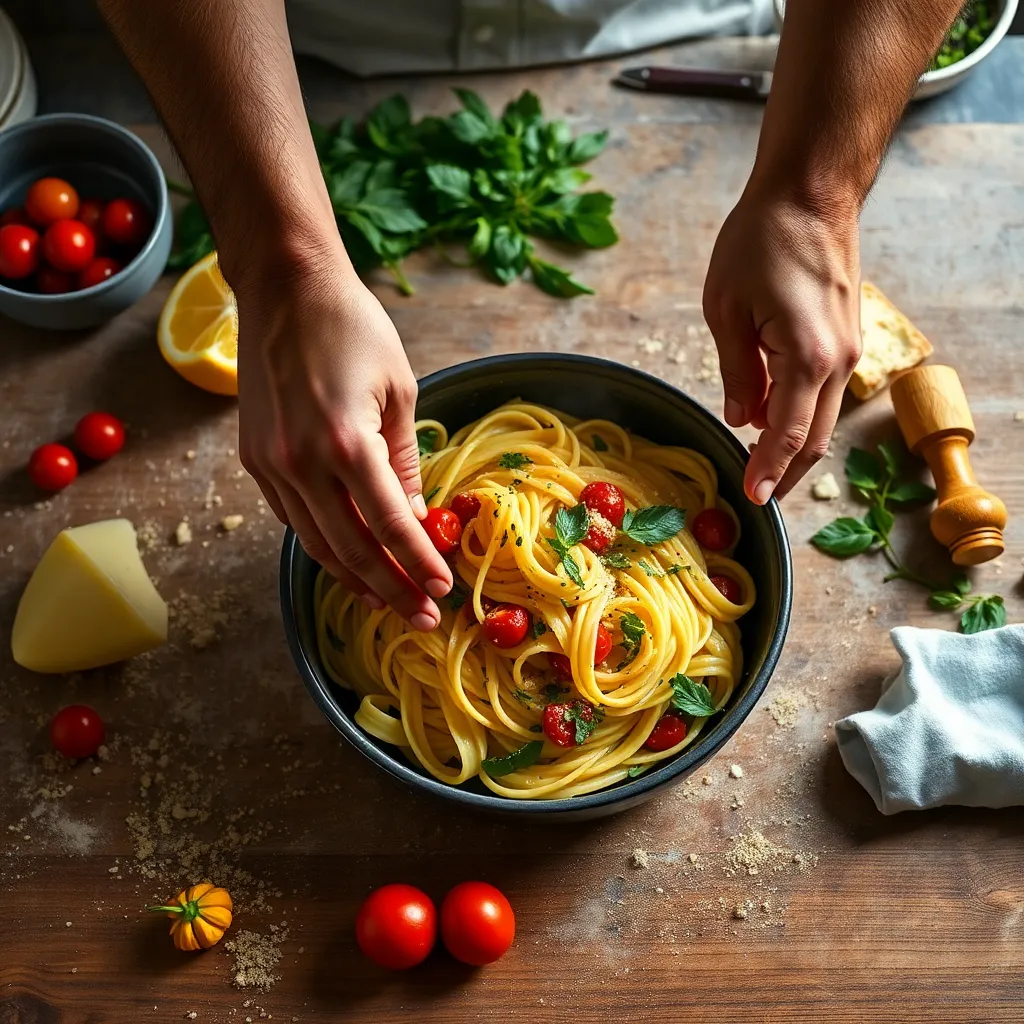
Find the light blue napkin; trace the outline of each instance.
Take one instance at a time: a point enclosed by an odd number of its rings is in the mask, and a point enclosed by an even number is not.
[[[1024,625],[1014,625],[970,635],[903,626],[893,629],[890,636],[904,666],[886,685],[876,707],[835,722],[840,755],[850,773],[865,787],[882,814],[947,805],[998,808],[1024,804]]]

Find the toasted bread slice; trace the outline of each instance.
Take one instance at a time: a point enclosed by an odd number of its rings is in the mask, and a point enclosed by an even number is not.
[[[918,364],[934,352],[931,343],[885,296],[877,287],[865,281],[861,288],[861,327],[863,343],[863,352],[848,385],[858,399],[865,400],[885,389],[894,375]]]

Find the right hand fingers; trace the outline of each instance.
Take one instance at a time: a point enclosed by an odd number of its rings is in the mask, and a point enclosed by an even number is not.
[[[706,299],[704,313],[718,350],[720,367],[725,393],[724,418],[731,427],[739,427],[748,424],[764,404],[768,381],[758,333],[749,311],[737,306]]]

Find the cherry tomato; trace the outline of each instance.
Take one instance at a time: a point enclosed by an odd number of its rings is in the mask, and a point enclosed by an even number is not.
[[[515,935],[515,915],[506,897],[496,888],[486,883],[475,881],[467,881],[455,886],[446,896],[441,907],[441,932],[444,943],[451,955],[461,962],[474,966],[483,966],[494,962],[502,957],[512,945]]]
[[[523,642],[530,628],[531,618],[527,610],[521,606],[513,604],[499,604],[485,615],[482,630],[486,639],[499,648],[512,648]]]
[[[450,509],[458,518],[463,527],[480,512],[481,504],[479,498],[470,493],[458,493],[451,499]]]
[[[76,290],[76,278],[72,275],[55,269],[44,264],[39,268],[35,279],[38,290],[44,294],[59,294]]]
[[[109,413],[99,411],[86,414],[75,427],[74,436],[75,444],[80,451],[91,459],[98,461],[109,459],[122,449],[125,439],[124,427],[118,419]]]
[[[33,222],[42,227],[46,227],[58,221],[75,217],[79,209],[79,198],[75,189],[63,179],[49,177],[37,180],[28,190],[25,201],[26,212]]]
[[[43,255],[47,262],[56,269],[71,273],[78,273],[84,270],[93,259],[95,252],[95,238],[85,225],[74,219],[58,220],[47,228],[42,245]]]
[[[85,758],[95,754],[104,741],[105,735],[105,728],[102,720],[95,710],[85,705],[72,705],[63,708],[55,714],[50,724],[50,736],[53,747],[65,758]]]
[[[588,531],[581,543],[595,553],[600,554],[607,550],[616,537],[616,527],[598,511],[589,510],[589,526]]]
[[[542,718],[542,725],[545,736],[554,744],[561,747],[572,747],[577,745],[577,733],[578,719],[588,725],[594,722],[594,707],[586,701],[578,700],[570,702],[556,703],[546,705]]]
[[[585,486],[580,495],[579,500],[584,503],[591,512],[597,512],[610,522],[616,528],[621,527],[625,510],[625,503],[623,491],[611,482],[595,481]]]
[[[606,659],[612,648],[613,644],[612,636],[610,632],[603,623],[599,623],[597,631],[594,658],[594,664],[598,665]]]
[[[95,257],[78,276],[77,285],[79,289],[88,288],[101,283],[119,272],[122,268],[122,264],[118,261],[108,257]]]
[[[688,732],[686,723],[682,718],[671,712],[665,714],[657,723],[644,744],[646,749],[656,752],[664,751],[672,748],[684,740]]]
[[[404,970],[418,965],[429,955],[436,941],[437,931],[437,914],[434,904],[427,895],[417,888],[406,884],[397,883],[383,886],[370,894],[360,908],[355,925],[357,943],[364,954],[378,965],[393,970]]]
[[[570,683],[574,682],[572,672],[571,661],[569,657],[560,653],[548,653],[547,658],[550,666],[558,678],[565,682]]]
[[[88,227],[98,240],[102,233],[102,222],[105,206],[102,200],[94,198],[88,198],[81,201],[77,215],[77,219]]]
[[[722,594],[727,600],[735,604],[742,604],[743,596],[742,588],[738,581],[728,576],[722,575],[710,576],[710,581]]]
[[[78,468],[74,454],[65,446],[54,443],[42,445],[33,452],[28,463],[28,473],[34,485],[43,490],[55,492],[61,490],[74,481],[77,476]]]
[[[436,550],[444,556],[452,554],[459,549],[462,533],[462,526],[457,515],[448,509],[433,507],[428,510],[426,518],[421,522]]]
[[[0,277],[11,279],[21,279],[30,275],[37,269],[39,262],[39,233],[32,228],[24,225],[11,224],[0,228]]]
[[[12,207],[0,214],[0,227],[11,225],[17,225],[30,226],[30,221],[24,207]]]
[[[714,551],[722,551],[727,549],[734,543],[736,536],[736,524],[729,514],[719,508],[709,508],[702,511],[695,517],[691,530],[699,545],[707,550]]]
[[[108,203],[103,213],[102,224],[102,231],[105,237],[113,243],[137,249],[142,246],[149,234],[151,227],[151,216],[140,203],[131,199],[115,199]]]

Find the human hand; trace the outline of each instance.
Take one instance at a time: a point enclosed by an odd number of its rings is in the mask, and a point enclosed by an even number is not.
[[[859,254],[856,204],[843,213],[839,202],[830,210],[776,191],[749,186],[721,229],[712,256],[703,294],[703,313],[717,345],[725,393],[725,420],[733,428],[750,424],[762,431],[748,463],[744,484],[748,498],[762,505],[774,494],[781,499],[827,451],[845,388],[862,350],[859,316]]]
[[[433,601],[451,590],[453,575],[418,521],[427,514],[421,488],[414,414],[417,385],[395,327],[375,297],[338,259],[330,258],[322,269],[265,288],[235,285],[239,314],[239,446],[242,463],[255,479],[279,520],[293,527],[305,551],[373,609],[389,605],[419,630],[431,630],[441,618]]]

